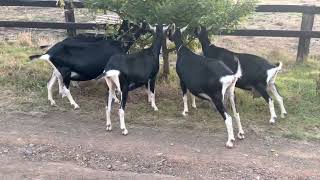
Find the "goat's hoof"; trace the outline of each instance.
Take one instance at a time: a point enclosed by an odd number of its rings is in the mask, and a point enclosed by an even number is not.
[[[284,113],[282,114],[281,115],[282,120],[283,119],[286,118],[287,114],[288,113]]]
[[[230,140],[231,141],[227,141],[226,146],[226,147],[231,149],[232,148],[234,147],[234,143]]]
[[[158,111],[158,109],[155,105],[153,108],[154,108],[154,111]]]
[[[108,125],[106,125],[106,131],[111,131],[112,129],[112,125],[110,124]]]
[[[123,129],[122,131],[122,135],[126,136],[128,134],[128,130],[127,129]]]
[[[239,132],[237,135],[238,139],[243,140],[245,138],[244,133],[245,132]]]
[[[73,104],[74,108],[74,110],[76,110],[80,109],[79,105],[75,104]]]
[[[188,111],[183,111],[182,114],[185,118],[188,114]]]
[[[51,107],[52,106],[56,106],[56,102],[53,100],[49,100],[50,102]]]
[[[197,106],[191,106],[195,109],[197,109]]]
[[[269,123],[272,125],[274,125],[276,123],[276,119],[278,118],[274,117],[270,119]]]

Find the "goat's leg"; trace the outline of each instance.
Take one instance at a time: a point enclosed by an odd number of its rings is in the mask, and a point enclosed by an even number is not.
[[[111,131],[112,129],[111,120],[110,115],[111,117],[112,101],[113,97],[115,96],[114,91],[113,83],[107,78],[105,78],[107,84],[109,88],[108,99],[108,105],[106,107],[106,129],[107,131]]]
[[[63,90],[62,89],[64,95],[65,94],[67,97],[70,103],[74,108],[74,109],[78,109],[80,108],[79,106],[74,100],[69,89],[70,82],[70,78],[71,72],[67,70],[63,71],[62,69],[63,85],[64,83]]]
[[[58,80],[59,89],[59,93],[62,97],[62,98],[66,96],[66,94],[63,94],[63,78],[60,72],[59,72],[56,68],[53,72],[56,76]]]
[[[237,135],[239,139],[244,139],[244,133],[241,122],[239,112],[237,110],[235,100],[235,95],[234,90],[235,92],[235,84],[234,82],[228,90],[228,94],[227,92],[228,96],[227,97],[229,98],[231,106],[233,111],[234,117],[236,121],[236,123],[238,127],[238,133]]]
[[[149,81],[150,86],[149,93],[150,91],[151,105],[154,110],[154,111],[158,111],[158,109],[155,103],[155,84],[156,80],[155,78]]]
[[[51,78],[47,84],[48,95],[48,99],[50,102],[51,106],[57,105],[56,104],[54,100],[53,101],[52,89],[54,85],[57,80],[57,77],[53,71],[52,74]]]
[[[126,85],[122,85],[121,92],[121,103],[119,111],[120,125],[120,129],[122,130],[122,134],[125,135],[129,134],[128,133],[128,129],[127,131],[124,118],[125,114],[125,108],[127,100],[128,94],[128,87]]]
[[[226,127],[228,135],[228,139],[226,143],[226,147],[228,148],[232,148],[234,146],[233,142],[235,141],[232,122],[232,117],[226,112],[226,108],[224,107],[222,95],[219,96],[211,96],[211,98],[217,109],[223,118],[225,122]]]
[[[256,85],[255,87],[256,89],[262,96],[269,105],[269,109],[270,111],[271,117],[269,122],[272,124],[274,124],[277,118],[276,111],[275,113],[274,103],[271,97],[268,93],[265,86],[263,85]]]
[[[197,108],[195,100],[195,97],[192,93],[191,96],[192,102],[192,106],[194,109],[198,109]]]
[[[273,82],[272,84],[268,84],[268,87],[273,95],[274,95],[280,107],[281,111],[281,118],[285,118],[285,117],[287,114],[287,112],[284,106],[283,99],[281,95],[279,93],[275,84]]]
[[[181,80],[180,79],[180,84],[182,92],[183,98],[184,109],[182,113],[183,116],[186,116],[188,112],[188,105],[187,100],[188,102],[187,92],[187,88],[183,81]]]
[[[146,86],[147,89],[148,101],[150,104],[152,100],[151,99],[150,83],[150,80],[149,80]]]

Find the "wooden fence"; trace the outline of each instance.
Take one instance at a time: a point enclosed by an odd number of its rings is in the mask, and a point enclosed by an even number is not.
[[[311,38],[320,38],[320,31],[313,31],[314,18],[316,14],[320,14],[320,7],[316,6],[283,5],[261,5],[256,8],[256,12],[266,12],[289,13],[303,13],[301,27],[300,31],[286,30],[237,30],[230,32],[225,31],[219,35],[244,36],[252,36],[275,37],[294,37],[299,38],[299,41],[297,57],[297,62],[301,62],[305,61],[308,57],[310,45]],[[11,21],[0,21],[0,27],[9,27],[32,28],[66,29],[69,36],[74,36],[76,33],[76,29],[94,29],[105,28],[107,24],[91,23],[75,23],[74,8],[84,8],[83,0],[73,0],[71,4],[67,2],[64,8],[65,10],[65,23],[49,22],[33,22]],[[57,7],[55,0],[0,0],[0,6],[25,6],[48,7]]]

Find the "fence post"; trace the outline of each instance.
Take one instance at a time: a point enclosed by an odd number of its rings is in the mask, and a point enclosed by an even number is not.
[[[70,2],[66,2],[64,7],[65,21],[66,22],[73,22],[74,24],[75,20],[74,9],[72,7]],[[70,37],[72,37],[76,35],[76,29],[72,28],[68,28],[67,31],[67,35]]]
[[[310,43],[311,38],[309,37],[300,37],[299,40],[298,51],[297,56],[297,60],[296,58],[297,63],[302,63],[308,59]],[[314,22],[314,14],[304,13],[303,13],[301,25],[301,31],[312,31]]]

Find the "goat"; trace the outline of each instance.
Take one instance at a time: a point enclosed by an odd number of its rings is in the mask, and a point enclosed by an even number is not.
[[[72,38],[67,38],[51,47],[44,55],[35,55],[28,57],[32,60],[37,58],[48,61],[53,68],[54,69],[50,80],[47,85],[48,91],[48,99],[51,105],[55,105],[56,104],[52,96],[52,87],[58,79],[59,87],[59,92],[64,98],[66,95],[73,108],[78,110],[79,105],[75,102],[69,90],[70,81],[86,81],[94,79],[101,74],[110,57],[115,54],[122,53],[126,53],[133,43],[133,41],[141,35],[146,33],[147,31],[145,23],[140,24],[140,28],[134,28],[134,37],[130,36],[122,36],[122,40],[110,40],[99,37],[90,37],[80,36]]]
[[[237,62],[235,61],[233,57],[236,56],[238,57],[242,67],[243,72],[243,76],[236,82],[236,87],[246,90],[254,91],[254,93],[258,92],[265,100],[269,105],[270,115],[271,113],[270,123],[273,124],[275,123],[277,116],[275,110],[273,101],[271,97],[268,93],[268,89],[274,95],[277,101],[280,106],[281,112],[281,117],[285,119],[287,112],[284,106],[283,99],[279,93],[276,86],[275,82],[278,72],[282,69],[282,64],[281,62],[276,65],[272,65],[265,59],[256,55],[240,53],[236,53],[220,47],[218,47],[211,43],[208,37],[208,30],[204,27],[199,27],[195,29],[195,34],[201,43],[204,56],[217,59],[223,61],[233,72],[236,71]]]
[[[195,54],[184,45],[181,32],[182,32],[187,28],[176,29],[174,23],[168,32],[168,37],[170,41],[173,41],[176,47],[177,55],[176,70],[180,80],[180,84],[182,91],[184,106],[183,115],[188,111],[187,96],[187,92],[188,90],[194,95],[202,99],[208,100],[214,104],[223,118],[225,122],[228,134],[228,139],[225,145],[229,148],[232,148],[235,140],[233,132],[232,120],[231,116],[227,112],[223,102],[225,97],[228,97],[231,103],[234,115],[239,129],[238,138],[243,140],[244,136],[244,132],[241,125],[239,113],[237,111],[234,100],[234,92],[235,84],[242,73],[240,64],[238,61],[236,74],[234,73],[224,64],[220,61],[216,61],[216,60]],[[228,96],[224,95],[228,94]]]
[[[126,129],[124,117],[126,104],[129,91],[133,90],[144,85],[148,86],[149,91],[148,96],[151,101],[151,105],[155,111],[159,111],[155,103],[155,83],[156,79],[159,69],[159,56],[161,47],[161,43],[163,36],[163,31],[167,29],[167,27],[165,28],[161,25],[156,25],[156,32],[151,47],[148,48],[136,53],[130,54],[118,54],[111,57],[105,68],[103,74],[99,77],[104,77],[109,89],[108,105],[106,107],[106,130],[110,131],[112,128],[110,117],[111,112],[112,100],[116,93],[116,91],[120,93],[120,107],[119,111],[120,123],[120,127],[123,135],[128,135],[128,130]]]

